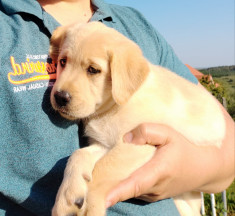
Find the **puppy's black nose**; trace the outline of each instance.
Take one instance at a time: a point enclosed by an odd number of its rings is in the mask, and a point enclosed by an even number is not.
[[[64,91],[56,91],[54,94],[55,102],[56,100],[57,105],[63,107],[61,106],[65,106],[70,102],[71,98],[70,94],[68,92]]]

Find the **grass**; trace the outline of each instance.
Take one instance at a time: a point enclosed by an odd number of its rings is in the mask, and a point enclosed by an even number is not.
[[[214,81],[220,83],[223,87],[225,90],[225,95],[227,102],[227,109],[232,118],[235,120],[235,75],[231,75],[229,76],[225,76],[214,78]]]
[[[230,216],[235,216],[235,181],[233,181],[232,185],[226,190],[227,196],[227,215]],[[216,210],[217,216],[223,216],[223,214],[225,210],[223,206],[222,197],[222,195],[220,194],[215,194],[216,206]],[[206,215],[207,216],[212,216],[212,211],[210,199],[210,195],[208,194],[204,194],[205,209]]]

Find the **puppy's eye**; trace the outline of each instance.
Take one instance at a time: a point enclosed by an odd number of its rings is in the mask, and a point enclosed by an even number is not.
[[[90,65],[87,69],[87,72],[92,75],[95,74],[99,73],[102,71],[91,66]]]
[[[61,58],[63,59],[59,59],[61,60],[59,61],[62,68],[63,68],[67,65],[66,64],[67,59],[65,58]]]

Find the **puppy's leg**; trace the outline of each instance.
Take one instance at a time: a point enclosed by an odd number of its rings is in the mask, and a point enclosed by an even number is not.
[[[153,146],[147,145],[143,145],[127,144],[121,142],[101,158],[96,164],[93,171],[93,177],[92,181],[88,183],[88,190],[86,212],[85,216],[105,216],[106,209],[105,204],[106,197],[109,191],[114,187],[122,180],[126,178],[137,169],[143,165],[149,160],[150,160],[154,153],[157,149]],[[179,211],[182,216],[200,216],[200,193],[196,192],[189,192],[174,198],[175,203]]]
[[[201,216],[200,212],[201,206],[201,197],[200,192],[189,192],[182,194],[178,196],[174,197],[174,201],[177,208],[181,216]]]
[[[125,144],[121,143],[117,145],[96,163],[95,167],[93,171],[93,179],[88,185],[87,207],[87,211],[86,216],[104,216],[106,211],[105,206],[105,200],[108,192],[122,180],[128,177],[131,173],[144,164],[152,157],[156,148],[152,146],[148,145],[143,145]]]
[[[105,154],[107,150],[101,146],[97,144],[96,146],[95,144],[88,147],[75,151],[69,159],[68,163],[65,170],[64,177],[63,181],[57,194],[56,201],[52,211],[52,216],[57,216],[78,215],[82,215],[85,208],[86,203],[85,203],[87,192],[87,182],[91,181],[93,168],[96,162]]]

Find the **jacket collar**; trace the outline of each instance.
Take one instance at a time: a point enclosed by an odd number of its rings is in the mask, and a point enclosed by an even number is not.
[[[106,3],[102,0],[91,0],[92,4],[95,8],[96,9],[94,14],[92,18],[91,17],[91,21],[95,21],[102,20],[111,21],[115,22],[115,19],[109,6],[110,5]]]
[[[31,14],[37,17],[42,20],[43,20],[43,10],[39,3],[35,0],[19,0],[15,1],[11,0],[0,0],[0,4],[2,4],[2,7],[6,14],[11,15],[19,13],[26,13]],[[113,18],[112,12],[108,4],[106,3],[102,0],[91,0],[92,3],[96,10],[92,18],[91,17],[91,21],[100,20],[114,21],[114,16]]]
[[[1,3],[4,10],[8,15],[11,15],[19,13],[24,13],[31,14],[38,17],[38,18],[43,19],[42,9],[39,3],[35,0],[19,0],[15,1],[5,0],[1,0]]]

